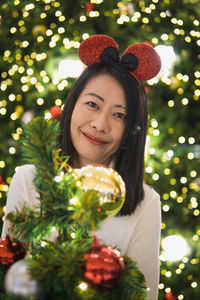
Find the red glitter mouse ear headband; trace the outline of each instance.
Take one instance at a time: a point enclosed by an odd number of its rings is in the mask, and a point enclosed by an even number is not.
[[[119,57],[118,45],[115,40],[110,37],[106,35],[93,35],[85,40],[81,43],[79,48],[78,53],[80,59],[85,65],[89,66],[94,64],[101,63],[118,64],[123,68],[129,71],[136,79],[141,80],[148,80],[156,76],[160,70],[161,66],[161,61],[159,56],[155,50],[150,46],[146,44],[142,43],[135,44],[128,47],[122,56],[121,61]]]

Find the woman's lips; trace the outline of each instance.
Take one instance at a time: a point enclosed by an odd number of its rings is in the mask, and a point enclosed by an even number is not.
[[[88,133],[82,132],[83,134],[90,143],[97,145],[101,145],[106,143],[105,141],[99,138],[93,136]]]

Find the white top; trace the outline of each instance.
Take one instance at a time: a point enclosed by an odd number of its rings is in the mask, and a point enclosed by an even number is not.
[[[158,296],[159,270],[159,257],[160,235],[161,220],[160,197],[152,188],[145,184],[144,185],[144,189],[145,195],[144,199],[137,207],[134,213],[130,215],[113,217],[107,219],[103,221],[99,230],[95,234],[99,240],[113,247],[117,246],[123,255],[125,254],[129,256],[132,260],[136,262],[140,270],[144,274],[149,290],[147,300],[157,300]],[[9,189],[5,214],[15,210],[15,208],[19,208],[20,204],[24,202],[33,208],[37,204],[39,200],[37,200],[38,194],[33,183],[35,166],[31,165],[26,165],[16,168],[16,172],[13,177]],[[4,237],[8,231],[9,222],[5,219],[2,232],[2,237]]]

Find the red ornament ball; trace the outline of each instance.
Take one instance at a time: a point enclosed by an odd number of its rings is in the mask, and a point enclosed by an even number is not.
[[[56,105],[54,106],[49,109],[50,114],[51,112],[52,119],[57,119],[58,120],[59,119],[62,112],[61,108],[58,106]]]
[[[92,3],[88,2],[85,4],[85,8],[86,12],[90,12],[94,10],[95,9],[95,5]]]
[[[94,236],[94,240],[92,244],[92,250],[84,256],[86,262],[85,265],[85,271],[84,276],[87,281],[96,288],[99,289],[111,288],[115,286],[119,281],[123,273],[124,267],[124,262],[123,258],[118,250],[106,246],[102,246]]]
[[[4,184],[4,179],[2,175],[0,175],[0,184]]]
[[[6,267],[8,267],[14,263],[15,262],[25,257],[26,253],[26,251],[22,244],[18,241],[16,241],[12,239],[7,235],[5,238],[0,239],[0,264]]]
[[[167,293],[165,295],[165,300],[177,300],[177,297],[171,292]]]

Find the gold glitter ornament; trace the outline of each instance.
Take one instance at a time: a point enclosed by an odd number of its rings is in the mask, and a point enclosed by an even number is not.
[[[108,217],[114,216],[119,212],[123,205],[125,200],[125,184],[121,177],[114,169],[101,166],[95,166],[89,165],[78,169],[74,169],[75,177],[77,181],[81,182],[80,186],[84,191],[92,190],[96,190],[99,194],[99,198],[100,206],[101,210],[105,212]]]

